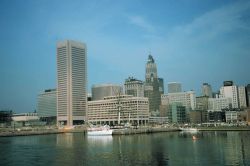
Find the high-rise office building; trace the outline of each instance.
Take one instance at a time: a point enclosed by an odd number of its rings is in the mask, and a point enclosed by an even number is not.
[[[91,89],[92,93],[92,101],[98,100],[102,100],[105,98],[103,97],[112,96],[118,96],[123,95],[123,90],[121,86],[120,85],[112,84],[95,84],[97,85],[93,85]]]
[[[245,86],[239,86],[238,89],[239,105],[240,108],[244,108],[247,107],[246,94],[246,90]]]
[[[127,79],[126,79],[124,84],[125,90],[125,94],[128,95],[133,95],[135,97],[144,97],[144,85],[143,81],[135,79],[136,78],[130,77]]]
[[[148,60],[146,64],[145,84],[144,89],[144,96],[147,97],[148,97],[149,103],[149,109],[152,115],[153,112],[157,112],[159,111],[159,107],[161,103],[161,95],[158,77],[157,74],[157,67],[155,62],[151,54],[150,56],[149,54],[148,59]]]
[[[220,88],[220,93],[221,97],[226,98],[231,98],[232,100],[232,104],[231,102],[232,108],[239,108],[238,90],[237,86],[232,84],[234,83],[231,81],[224,81],[224,86]]]
[[[250,85],[249,83],[246,87],[246,92],[247,102],[247,106],[250,107]]]
[[[168,93],[177,93],[182,91],[181,83],[177,82],[169,82],[168,85]]]
[[[64,125],[71,126],[77,124],[82,124],[86,120],[87,102],[87,56],[86,45],[82,43],[69,40],[64,41],[57,43],[57,91],[58,89],[57,98],[57,119],[58,125]]]
[[[160,94],[164,94],[164,79],[162,78],[158,78],[159,88],[159,90]]]
[[[212,98],[213,96],[212,92],[212,88],[210,84],[206,83],[203,83],[202,88],[202,95],[205,96],[209,96],[207,97]]]

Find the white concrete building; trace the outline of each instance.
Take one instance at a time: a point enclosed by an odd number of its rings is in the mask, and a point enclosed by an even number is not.
[[[220,88],[220,95],[224,98],[231,98],[232,100],[232,108],[239,108],[238,92],[237,86],[233,85],[231,86],[224,86]]]
[[[232,103],[232,99],[230,98],[219,97],[221,98],[216,97],[218,98],[209,98],[208,101],[208,110],[211,111],[221,111],[221,110],[226,108],[230,108],[230,104]]]
[[[176,103],[180,103],[184,106],[185,106],[187,110],[191,110],[190,109],[194,110],[196,105],[196,96],[194,91],[186,91],[188,92],[171,93],[166,94],[168,95],[163,94],[161,97],[162,101],[162,103],[169,104]]]
[[[88,122],[98,124],[106,124],[113,125],[118,124],[118,112],[119,108],[118,108],[120,105],[120,122],[123,123],[129,122],[133,124],[137,124],[138,123],[143,124],[148,123],[149,117],[149,109],[148,98],[142,97],[134,97],[131,95],[123,95],[121,96],[114,96],[106,97],[102,100],[90,101],[88,103]]]
[[[13,121],[18,122],[25,122],[30,121],[39,120],[39,118],[37,114],[38,113],[20,113],[18,114],[13,114],[12,119]]]
[[[132,77],[128,77],[130,78],[126,79],[124,84],[125,90],[125,94],[128,95],[132,95],[136,97],[144,97],[144,85],[143,81],[136,79]]]
[[[237,122],[238,120],[238,112],[236,111],[226,111],[225,114],[227,124],[228,123]]]
[[[243,86],[239,86],[238,89],[239,104],[240,109],[241,108],[243,108],[247,107],[246,94],[246,88]]]
[[[64,41],[57,43],[57,101],[57,119],[58,125],[64,125],[71,126],[77,124],[82,124],[86,120],[87,104],[87,54],[86,45],[82,43],[69,40]]]

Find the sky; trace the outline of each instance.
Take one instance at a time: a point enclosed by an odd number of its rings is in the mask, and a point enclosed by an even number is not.
[[[150,52],[154,58],[158,69],[158,76],[164,78],[165,92],[168,82],[178,81],[182,83],[183,91],[194,90],[198,96],[201,92],[201,85],[205,82],[211,84],[214,91],[218,91],[225,80],[233,80],[236,85],[246,85],[250,83],[250,1],[212,0],[159,0],[155,1],[149,0],[63,0],[27,0],[23,1],[17,0],[0,0],[0,109],[10,109],[17,113],[24,112],[32,112],[36,109],[37,101],[37,95],[46,89],[56,88],[56,42],[68,39],[86,43],[87,47],[88,71],[88,89],[90,93],[92,84],[108,83],[123,84],[125,79],[131,76],[141,80],[145,80],[145,65]]]

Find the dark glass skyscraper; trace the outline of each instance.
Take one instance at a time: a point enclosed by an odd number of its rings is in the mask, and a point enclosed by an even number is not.
[[[149,98],[149,110],[151,113],[152,114],[159,111],[159,107],[161,103],[161,94],[163,94],[164,90],[163,83],[163,79],[161,78],[159,79],[157,75],[157,67],[152,55],[148,55],[148,60],[146,64],[145,84],[144,92],[144,96]]]
[[[247,102],[247,106],[250,107],[250,85],[249,83],[246,87],[246,92]]]

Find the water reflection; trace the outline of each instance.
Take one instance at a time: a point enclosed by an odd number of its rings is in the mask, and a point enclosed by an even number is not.
[[[57,137],[56,142],[57,146],[64,146],[68,148],[72,147],[73,145],[73,135],[75,134],[71,133],[66,133],[62,134],[58,134]]]
[[[140,135],[88,137],[82,133],[73,133],[52,135],[21,137],[0,138],[0,147],[1,165],[51,165],[55,166],[74,165],[149,165],[234,165],[250,165],[250,132],[196,132],[197,140],[192,139],[192,133],[170,132],[168,133],[144,134]]]
[[[112,143],[112,138],[113,140],[112,136],[87,136],[87,141],[90,147],[91,146],[107,146]]]

